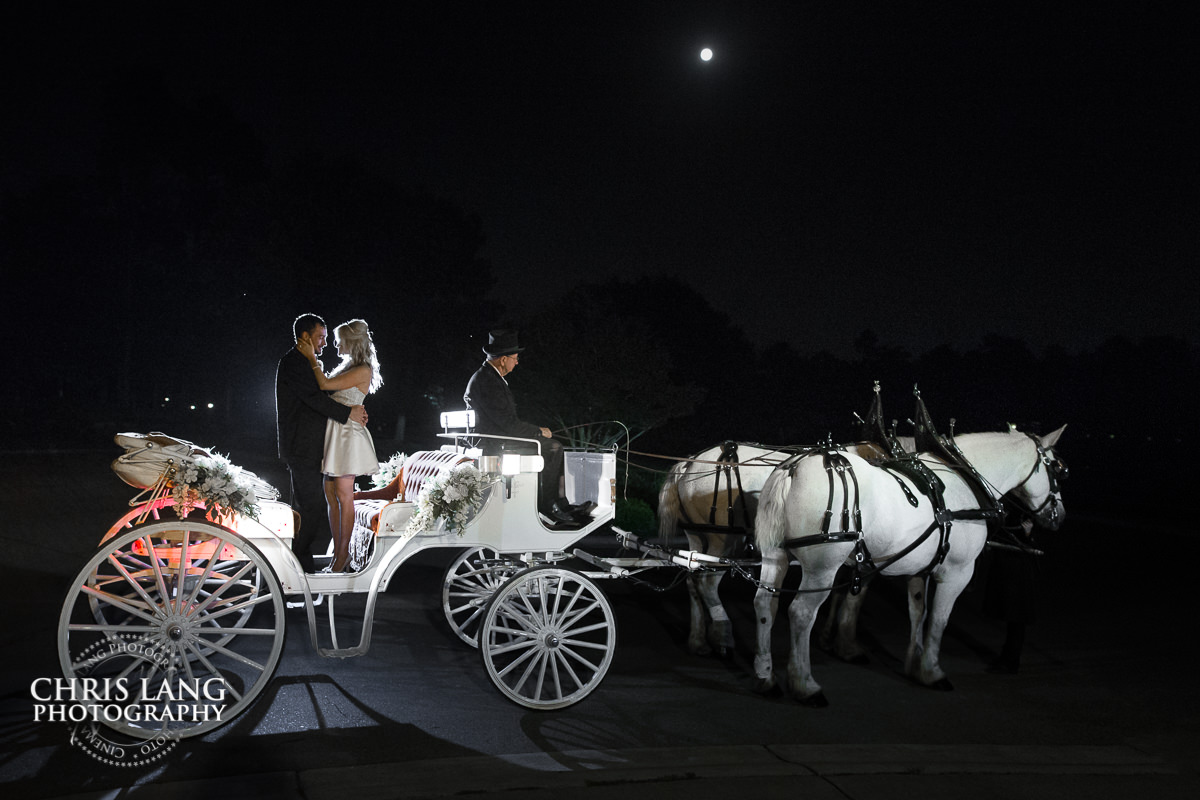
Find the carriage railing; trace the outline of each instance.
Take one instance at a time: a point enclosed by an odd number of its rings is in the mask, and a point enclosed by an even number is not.
[[[445,432],[434,435],[439,438],[455,440],[455,446],[465,451],[476,448],[470,441],[476,439],[489,439],[507,441],[531,443],[537,447],[537,457],[541,459],[541,443],[538,439],[489,434],[466,432]],[[527,471],[540,471],[540,467],[538,470],[524,470]]]

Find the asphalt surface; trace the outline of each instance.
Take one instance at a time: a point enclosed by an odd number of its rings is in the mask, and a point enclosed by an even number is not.
[[[911,685],[900,672],[906,628],[901,585],[873,587],[861,625],[872,663],[855,667],[818,652],[813,663],[832,705],[818,710],[752,694],[750,586],[727,580],[723,590],[737,632],[738,650],[729,660],[688,656],[683,646],[687,605],[681,588],[661,593],[623,582],[604,584],[616,610],[619,634],[617,656],[605,682],[584,702],[559,712],[531,712],[506,701],[490,684],[475,652],[455,639],[441,619],[439,585],[451,553],[428,553],[404,566],[380,603],[371,653],[356,660],[324,660],[313,654],[301,612],[289,611],[286,652],[270,689],[241,717],[206,737],[186,740],[153,764],[130,769],[103,765],[72,744],[65,724],[32,722],[31,680],[56,675],[55,630],[59,605],[72,576],[131,494],[107,470],[108,453],[8,457],[0,482],[3,559],[0,770],[5,796],[25,798],[114,797],[399,798],[472,796],[613,798],[724,796],[734,792],[788,798],[1200,797],[1200,699],[1190,641],[1194,603],[1186,569],[1199,553],[1189,531],[1167,525],[1139,528],[1114,525],[1067,498],[1068,524],[1046,548],[1044,592],[1019,675],[999,676],[985,670],[1002,637],[1000,626],[982,615],[977,585],[960,600],[942,649],[955,692],[936,692]],[[81,462],[87,466],[65,491],[42,479]],[[351,600],[340,605],[339,625],[352,626],[356,609]],[[776,663],[786,658],[783,624],[776,631]],[[591,536],[582,546],[603,553],[610,540]],[[1155,542],[1157,557],[1145,557],[1131,542]]]

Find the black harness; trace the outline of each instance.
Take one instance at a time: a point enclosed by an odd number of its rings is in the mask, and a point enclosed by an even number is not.
[[[680,532],[704,535],[714,534],[725,535],[739,535],[748,538],[753,534],[753,514],[748,505],[740,474],[739,443],[731,440],[721,443],[721,454],[717,457],[713,475],[714,485],[709,513],[706,523],[693,522],[684,518],[677,525]],[[764,449],[787,454],[785,461],[814,449],[792,446],[768,446],[753,444]],[[721,506],[723,494],[727,524],[716,523],[717,511]],[[702,546],[707,550],[707,540],[701,537]],[[722,479],[724,479],[724,489],[722,492]]]
[[[873,464],[894,477],[911,505],[918,508],[919,502],[902,478],[906,477],[930,500],[933,510],[933,519],[924,531],[904,548],[879,563],[870,552],[863,536],[858,481],[851,462],[842,451],[829,444],[820,451],[828,479],[827,507],[822,519],[821,533],[787,539],[779,545],[785,549],[823,544],[853,542],[854,567],[850,585],[850,592],[857,595],[866,579],[905,557],[919,547],[937,531],[939,535],[938,547],[931,562],[915,574],[926,575],[943,562],[949,551],[953,522],[963,520],[996,520],[1000,515],[999,505],[993,500],[989,506],[956,510],[948,509],[944,497],[945,484],[925,463],[915,456],[886,460]],[[833,527],[835,501],[838,497],[839,487],[841,500],[840,530]],[[789,469],[792,473],[804,454],[779,467]]]
[[[1044,446],[1039,438],[1029,433],[1024,434],[1034,442],[1037,453],[1037,457],[1029,473],[1014,489],[1021,487],[1045,466],[1050,491],[1045,501],[1036,508],[1024,503],[1010,493],[1001,498],[1011,510],[1033,519],[1040,517],[1046,508],[1050,506],[1050,521],[1057,520],[1059,506],[1058,495],[1060,491],[1059,482],[1068,478],[1069,471],[1063,460],[1056,455],[1052,456]]]
[[[900,551],[879,562],[874,559],[866,545],[862,530],[857,477],[848,458],[829,442],[821,452],[829,481],[827,505],[820,533],[786,540],[780,545],[785,549],[837,542],[854,542],[854,568],[850,584],[851,594],[860,592],[864,580],[905,557],[919,547],[937,531],[939,535],[938,547],[931,562],[915,574],[927,575],[944,561],[949,551],[951,531],[955,521],[985,521],[990,524],[1004,516],[1000,503],[988,488],[987,483],[951,439],[938,435],[919,392],[914,390],[917,401],[917,451],[932,455],[956,471],[970,488],[977,501],[976,508],[948,509],[944,498],[945,484],[918,455],[903,453],[894,436],[888,435],[883,427],[878,383],[873,406],[864,425],[865,433],[890,456],[870,463],[893,476],[912,508],[919,507],[919,500],[910,489],[904,477],[929,499],[933,512],[932,521],[922,533]],[[841,530],[830,530],[836,493],[835,472],[840,476],[842,506]],[[803,454],[780,466],[793,472]],[[854,487],[854,497],[850,497],[848,489],[850,482]]]
[[[1052,493],[1036,510],[1009,494],[996,498],[985,480],[956,445],[952,436],[939,436],[918,390],[913,389],[917,399],[916,446],[918,452],[934,456],[963,479],[976,498],[976,508],[947,509],[944,497],[945,484],[923,460],[901,448],[894,434],[888,434],[883,425],[878,383],[873,407],[862,426],[868,444],[876,445],[885,456],[869,463],[892,476],[912,507],[917,508],[920,502],[905,479],[930,501],[933,510],[932,521],[922,533],[900,551],[877,563],[866,545],[862,528],[859,483],[852,465],[843,448],[829,440],[815,447],[773,448],[791,454],[775,467],[793,473],[803,459],[820,455],[828,479],[827,505],[819,533],[784,540],[779,547],[786,549],[824,544],[854,542],[854,565],[849,587],[852,594],[859,594],[865,580],[915,551],[937,531],[939,535],[938,547],[931,562],[915,574],[925,576],[944,562],[950,548],[950,535],[955,521],[987,521],[990,532],[1006,514],[1002,505],[1035,518],[1050,504],[1052,517],[1057,514],[1058,480],[1066,478],[1067,470],[1061,459],[1051,456],[1036,436],[1026,433],[1035,444],[1038,456],[1029,474],[1014,489],[1027,483],[1045,464]],[[680,529],[694,533],[752,534],[753,524],[742,487],[736,441],[725,441],[714,474],[715,486],[707,525],[681,522]],[[728,525],[715,524],[723,474],[724,479]],[[837,529],[834,525],[834,506],[840,491],[841,505]],[[740,508],[744,525],[735,525],[735,505]],[[732,492],[735,480],[738,491],[736,501]],[[762,586],[773,593],[781,590]],[[833,587],[805,591],[827,591]]]
[[[743,532],[750,528],[750,516],[747,508],[738,465],[738,443],[728,440],[722,443],[722,451],[717,460],[718,465],[714,472],[715,481],[712,505],[710,509],[708,522],[709,526],[715,526],[721,478],[724,474],[726,485],[726,517],[731,528],[734,524],[734,503],[737,502],[741,509],[744,525],[740,526]],[[736,502],[734,497],[732,483],[736,478],[737,488]]]

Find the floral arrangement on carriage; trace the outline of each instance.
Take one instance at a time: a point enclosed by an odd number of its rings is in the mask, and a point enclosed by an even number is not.
[[[396,452],[385,462],[380,462],[378,472],[371,476],[372,485],[374,489],[382,489],[389,486],[403,471],[407,460],[407,455],[402,452]]]
[[[147,515],[151,508],[171,505],[182,519],[198,508],[204,508],[210,521],[231,525],[238,514],[259,520],[259,498],[273,500],[279,497],[278,491],[253,473],[234,464],[225,456],[165,434],[155,432],[150,434],[118,433],[113,440],[126,451],[111,464],[114,471],[128,485],[145,490],[130,504],[144,507]]]
[[[178,467],[172,479],[171,495],[174,501],[174,508],[181,518],[185,518],[197,507],[205,507],[213,521],[232,524],[234,516],[240,515],[258,519],[259,509],[256,490],[247,472],[216,452],[208,455],[196,456]]]
[[[485,484],[483,477],[473,464],[463,463],[434,477],[423,486],[417,498],[417,511],[411,518],[406,528],[408,532],[433,531],[439,520],[444,521],[446,530],[462,536],[466,524],[474,515],[482,504]]]

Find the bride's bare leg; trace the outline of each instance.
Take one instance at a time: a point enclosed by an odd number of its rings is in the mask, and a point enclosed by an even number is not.
[[[339,505],[336,493],[336,479],[326,474],[323,485],[327,506],[327,512],[329,527],[333,540],[333,551],[335,561],[337,556],[337,544],[340,518]]]
[[[334,538],[334,557],[332,572],[340,572],[344,570],[349,560],[349,547],[354,525],[354,475],[346,475],[328,479],[326,483],[327,497],[330,493],[330,487],[332,483],[332,500],[330,507],[331,530]]]

